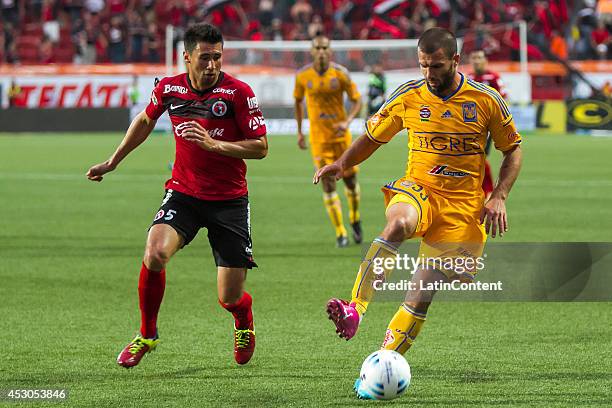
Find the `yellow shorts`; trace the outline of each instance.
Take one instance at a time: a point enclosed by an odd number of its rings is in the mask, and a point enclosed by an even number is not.
[[[423,237],[419,250],[419,256],[435,258],[444,265],[440,268],[438,263],[435,268],[441,271],[450,278],[456,278],[472,280],[482,265],[482,258],[476,266],[477,258],[482,257],[487,236],[479,219],[483,201],[476,199],[467,199],[447,198],[424,187],[409,179],[404,178],[388,184],[382,188],[385,198],[385,203],[387,211],[392,205],[401,202],[410,204],[417,209],[418,217],[417,226],[413,237]],[[441,262],[447,258],[453,258],[450,263]],[[474,261],[465,261],[470,257]]]
[[[318,169],[326,165],[330,164],[339,159],[342,154],[347,150],[351,143],[350,139],[333,143],[311,143],[311,152],[315,169]],[[358,165],[345,170],[343,177],[349,177],[357,173],[358,169]]]

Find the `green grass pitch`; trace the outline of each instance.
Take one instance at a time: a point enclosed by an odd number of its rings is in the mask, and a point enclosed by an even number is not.
[[[160,203],[174,149],[170,137],[155,134],[100,184],[87,181],[84,175],[88,167],[107,158],[121,138],[121,134],[83,135],[0,135],[0,187],[1,201],[0,232],[0,388],[68,388],[71,394],[67,403],[30,403],[23,406],[121,407],[284,406],[365,406],[372,403],[355,400],[351,387],[364,357],[380,345],[386,325],[398,306],[391,302],[374,302],[357,336],[349,342],[338,339],[323,310],[330,296],[349,296],[362,248],[335,249],[332,229],[323,208],[320,187],[311,185],[312,167],[309,154],[298,150],[293,137],[270,137],[270,154],[265,160],[248,162],[255,257],[260,266],[250,274],[247,285],[254,298],[258,347],[250,364],[239,368],[232,360],[232,320],[217,304],[214,264],[204,231],[169,263],[166,294],[159,319],[161,345],[135,369],[126,370],[115,365],[116,355],[138,330],[137,282],[146,231]],[[417,407],[612,407],[612,303],[473,303],[441,302],[432,304],[426,325],[407,358],[413,370],[413,382],[407,394],[389,404]],[[504,239],[514,241],[612,241],[612,138],[533,134],[525,137],[523,172],[508,202],[510,230]],[[362,215],[367,239],[372,239],[384,224],[381,185],[404,174],[406,137],[398,137],[361,167]],[[494,153],[494,169],[501,155]]]

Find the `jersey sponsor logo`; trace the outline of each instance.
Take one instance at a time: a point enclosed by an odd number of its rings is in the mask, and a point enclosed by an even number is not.
[[[370,125],[375,126],[379,123],[381,119],[381,115],[377,113],[378,114],[374,114],[369,120]]]
[[[477,122],[477,112],[476,103],[474,102],[464,102],[463,104],[462,102],[463,121],[467,123],[470,122]]]
[[[334,119],[338,116],[335,114],[330,114],[323,112],[319,114],[319,119]]]
[[[515,131],[507,136],[509,142],[515,142],[520,139],[520,133]]]
[[[236,89],[217,88],[216,88],[214,89],[213,89],[212,93],[220,93],[230,95],[234,95],[236,91]]]
[[[228,108],[227,109],[227,104],[223,101],[222,100],[218,100],[212,105],[211,110],[214,116],[220,117],[224,116],[227,112]]]
[[[441,118],[443,119],[447,119],[452,118],[452,114],[450,110],[446,110],[442,115]]]
[[[151,102],[156,106],[158,105],[158,101],[154,92],[152,92],[151,97]]]
[[[437,152],[442,152],[471,153],[482,152],[482,148],[477,137],[465,137],[459,138],[451,136],[441,135],[437,135],[434,137],[428,137],[419,135],[415,135],[418,139],[418,149],[430,149]]]
[[[330,85],[331,89],[338,89],[340,86],[339,80],[335,77],[330,79]]]
[[[307,83],[307,87],[308,89],[312,89],[313,88],[313,84],[311,80],[308,80]]]
[[[258,101],[256,97],[248,97],[247,99],[248,109],[253,110],[257,109],[259,108],[258,103]]]
[[[436,175],[440,175],[454,177],[464,177],[469,175],[469,173],[461,171],[456,171],[446,170],[448,167],[448,165],[437,165],[432,168],[428,173],[429,174]]]
[[[207,130],[208,132],[210,137],[214,138],[218,138],[222,137],[225,129],[223,128],[215,128],[213,129]]]
[[[427,121],[429,121],[429,119],[431,115],[431,111],[428,106],[424,105],[420,108],[419,115],[420,117],[422,122]]]
[[[252,117],[249,121],[249,125],[250,129],[254,131],[265,125],[265,121],[263,117],[261,116],[255,116],[257,117]]]
[[[177,92],[181,94],[186,94],[188,93],[188,89],[186,87],[175,85],[171,85],[167,84],[164,88],[164,94],[172,92]]]

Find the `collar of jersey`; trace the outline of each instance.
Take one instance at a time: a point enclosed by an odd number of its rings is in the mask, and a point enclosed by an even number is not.
[[[331,61],[330,63],[325,71],[321,73],[318,72],[314,65],[314,63],[312,64],[312,68],[315,73],[320,77],[322,77],[329,72],[332,66]]]
[[[441,98],[433,93],[430,88],[428,84],[426,83],[429,93],[434,96],[441,99],[442,101],[446,102],[456,94],[457,94],[462,87],[464,83],[465,79],[464,75],[461,73],[458,74],[462,77],[459,84],[455,90],[450,94],[445,97]]]
[[[188,86],[191,91],[201,96],[209,92],[213,89],[218,86],[218,84],[222,82],[224,76],[224,72],[222,71],[221,71],[217,81],[210,87],[202,91],[196,90],[192,85],[190,81],[189,74],[187,73],[185,74],[185,78]]]

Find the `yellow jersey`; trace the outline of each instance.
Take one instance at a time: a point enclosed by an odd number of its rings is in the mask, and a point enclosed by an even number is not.
[[[433,94],[429,89],[424,79],[409,81],[397,88],[389,97],[381,109],[366,122],[366,134],[369,139],[378,144],[388,143],[400,130],[407,129],[409,150],[406,177],[447,197],[456,196],[470,198],[482,197],[482,184],[486,156],[485,149],[488,133],[492,138],[497,150],[506,151],[521,143],[522,139],[516,128],[511,114],[506,103],[498,92],[489,86],[473,81],[461,74],[461,80],[457,89],[447,97],[441,98]]]
[[[334,125],[346,119],[346,112],[344,106],[344,93],[346,92],[351,102],[360,99],[360,94],[355,84],[351,79],[347,68],[332,62],[329,67],[323,74],[319,74],[314,68],[312,64],[306,66],[297,72],[294,91],[294,98],[300,100],[306,98],[306,103],[310,125],[310,144],[319,144],[340,142],[351,138],[348,130],[343,133],[339,133],[334,129]]]

